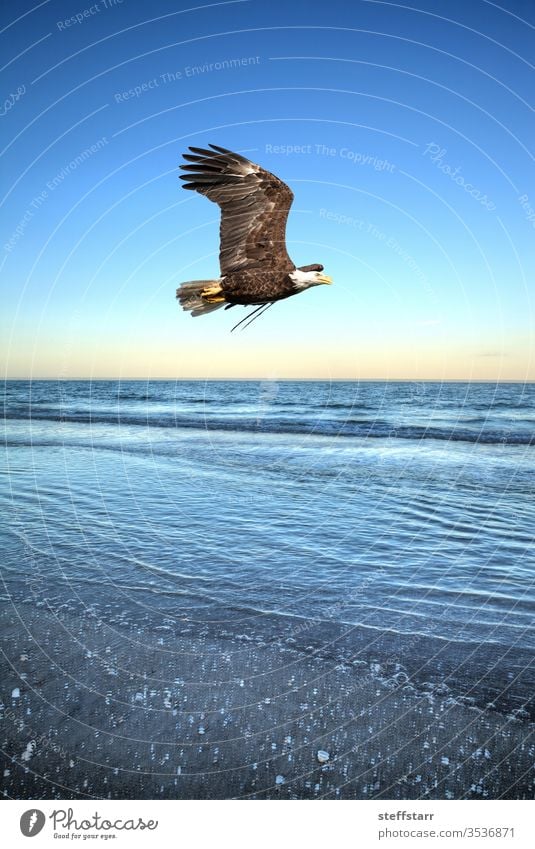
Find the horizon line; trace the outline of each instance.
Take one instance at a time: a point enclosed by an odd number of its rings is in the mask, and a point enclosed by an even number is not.
[[[208,378],[192,377],[74,377],[62,377],[53,376],[49,377],[6,377],[2,382],[28,382],[32,383],[43,382],[173,382],[254,382],[262,381],[277,382],[322,382],[326,383],[345,382],[355,383],[366,382],[386,383],[390,382],[403,383],[466,383],[513,384],[517,383],[528,384],[535,383],[535,378],[419,378],[415,377],[393,378],[386,377],[368,378],[336,378],[314,377],[307,378],[269,377],[212,377]]]

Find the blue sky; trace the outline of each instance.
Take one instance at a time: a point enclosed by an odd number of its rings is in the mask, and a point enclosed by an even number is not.
[[[4,4],[2,24],[2,178],[1,270],[3,359],[9,377],[254,377],[534,379],[535,169],[533,159],[533,64],[535,6],[526,0],[497,3],[417,0],[413,5],[370,1],[317,3],[248,0],[192,7],[172,0],[26,3]],[[218,208],[202,197],[181,190],[177,175],[181,154],[189,144],[204,146],[210,142],[241,151],[289,182],[296,196],[287,232],[289,250],[297,265],[320,261],[336,282],[279,304],[244,333],[228,334],[242,308],[193,320],[179,310],[173,294],[181,281],[218,275]]]

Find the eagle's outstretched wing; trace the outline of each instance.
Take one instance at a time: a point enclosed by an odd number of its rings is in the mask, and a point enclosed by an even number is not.
[[[287,253],[285,239],[286,222],[294,195],[287,185],[271,173],[240,155],[211,144],[212,151],[190,146],[191,154],[184,154],[184,158],[192,163],[180,167],[189,173],[180,176],[185,181],[184,188],[198,191],[220,206],[221,210],[220,241],[220,263],[222,275],[247,268],[270,267],[294,268],[293,263]]]

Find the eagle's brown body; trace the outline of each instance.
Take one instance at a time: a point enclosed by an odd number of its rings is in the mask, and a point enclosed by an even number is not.
[[[288,274],[296,269],[293,265],[288,268],[286,275],[279,268],[276,282],[276,288],[274,292],[274,277],[262,270],[254,269],[239,271],[228,275],[220,281],[222,293],[227,303],[235,305],[257,305],[284,299],[296,293],[295,284]]]
[[[286,222],[294,196],[289,187],[274,175],[242,156],[211,144],[212,151],[190,147],[192,153],[183,155],[189,164],[180,166],[188,173],[181,175],[185,182],[184,188],[199,192],[221,207],[220,241],[220,275],[219,279],[184,282],[177,291],[177,297],[184,309],[190,311],[193,316],[202,315],[224,306],[245,305],[268,305],[296,294],[314,284],[331,282],[329,278],[321,274],[323,266],[316,264],[297,268],[287,253],[285,240]]]

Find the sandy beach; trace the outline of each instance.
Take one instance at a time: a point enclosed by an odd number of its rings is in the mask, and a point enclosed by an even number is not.
[[[288,646],[262,644],[245,637],[237,642],[211,636],[170,637],[164,628],[152,646],[143,644],[137,632],[121,629],[87,613],[79,616],[21,605],[17,611],[3,602],[4,644],[1,727],[4,795],[9,798],[159,798],[350,799],[532,798],[533,727],[520,712],[505,714],[490,708],[484,710],[436,691],[414,688],[403,673],[386,678],[379,664],[338,663],[305,655]]]

